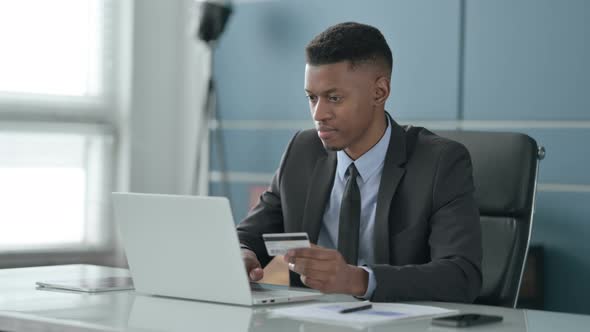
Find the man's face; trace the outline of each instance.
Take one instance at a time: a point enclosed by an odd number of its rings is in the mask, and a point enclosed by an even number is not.
[[[375,113],[373,100],[375,79],[374,73],[368,69],[360,67],[352,69],[349,62],[344,61],[336,63],[315,66],[307,64],[305,71],[305,91],[308,97],[311,114],[315,122],[319,137],[326,148],[332,150],[352,149],[356,146],[362,146],[369,129],[374,123]]]

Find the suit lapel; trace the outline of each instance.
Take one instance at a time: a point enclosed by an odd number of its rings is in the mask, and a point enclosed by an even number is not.
[[[323,216],[333,185],[337,161],[336,152],[328,151],[326,155],[319,158],[317,161],[310,179],[310,183],[307,195],[303,217],[303,230],[309,234],[311,243],[317,243],[318,238]]]
[[[389,264],[390,246],[389,215],[393,197],[400,182],[405,172],[403,165],[406,161],[406,145],[405,130],[390,118],[391,130],[391,135],[384,163],[377,199],[374,231],[375,243],[374,252],[375,250],[375,264]]]

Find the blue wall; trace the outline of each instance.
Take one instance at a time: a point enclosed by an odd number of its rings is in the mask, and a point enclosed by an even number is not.
[[[467,1],[464,8],[459,0],[358,1],[326,0],[298,0],[238,4],[217,50],[215,71],[218,84],[226,163],[230,174],[243,175],[229,184],[235,218],[242,219],[247,212],[250,188],[254,185],[267,185],[267,180],[248,180],[249,173],[269,177],[278,165],[283,149],[296,129],[312,127],[303,87],[304,47],[312,37],[334,23],[351,20],[372,24],[383,32],[395,54],[391,97],[387,107],[401,123],[426,122],[431,129],[444,128],[460,120],[465,128],[526,132],[547,148],[547,158],[542,162],[533,243],[543,245],[546,253],[546,309],[590,314],[590,248],[586,241],[590,234],[590,176],[587,170],[590,159],[586,142],[590,141],[590,22],[590,0],[521,0]],[[214,143],[212,149],[212,171],[220,170]],[[225,194],[219,182],[211,182],[211,194]],[[461,9],[465,9],[464,25],[461,25]]]

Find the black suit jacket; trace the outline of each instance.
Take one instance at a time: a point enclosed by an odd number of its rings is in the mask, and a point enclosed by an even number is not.
[[[395,121],[390,121],[392,129],[378,193],[374,231],[375,263],[371,265],[377,282],[371,301],[433,300],[460,302],[472,302],[479,293],[482,281],[481,269],[482,247],[478,208],[474,199],[474,189],[470,156],[464,145],[435,135],[424,128],[399,126]],[[262,233],[307,232],[312,243],[317,243],[324,212],[333,184],[337,162],[336,153],[324,148],[315,130],[307,130],[295,134],[288,146],[270,186],[261,196],[258,203],[237,227],[240,242],[254,251],[264,267],[271,259],[267,254],[261,237]],[[293,286],[302,286],[299,276],[291,271],[290,280]]]

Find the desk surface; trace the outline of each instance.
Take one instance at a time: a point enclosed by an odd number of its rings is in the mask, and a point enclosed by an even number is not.
[[[128,270],[86,265],[56,266],[10,269],[0,270],[0,331],[185,331],[195,326],[198,330],[240,331],[360,331],[356,329],[280,318],[270,318],[267,307],[255,309],[244,307],[139,295],[132,291],[91,294],[61,291],[36,290],[35,281],[129,275]],[[531,310],[520,310],[486,306],[430,302],[420,302],[429,305],[457,309],[463,312],[469,312],[502,315],[504,319],[503,323],[468,329],[483,331],[588,331],[590,316]],[[400,321],[368,328],[364,331],[453,331],[456,329],[432,327],[429,319],[411,321]],[[327,296],[321,301],[352,301],[349,296]]]

